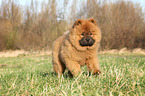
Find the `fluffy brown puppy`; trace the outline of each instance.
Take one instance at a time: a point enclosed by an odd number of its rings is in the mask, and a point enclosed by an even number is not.
[[[58,75],[59,76],[64,73],[65,69],[67,68],[69,71],[69,76],[72,77],[78,75],[81,71],[81,66],[87,65],[88,70],[93,74],[97,74],[101,73],[99,68],[99,64],[97,56],[97,53],[99,45],[101,38],[101,32],[99,28],[94,19],[78,19],[74,24],[70,31],[61,36],[53,43],[52,60],[54,70]]]

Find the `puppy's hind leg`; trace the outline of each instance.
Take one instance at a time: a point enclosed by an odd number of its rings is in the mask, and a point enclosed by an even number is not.
[[[56,74],[57,72],[59,78],[65,71],[66,67],[62,61],[61,63],[61,60],[59,58],[58,53],[57,55],[54,51],[53,54],[52,58],[53,68]]]

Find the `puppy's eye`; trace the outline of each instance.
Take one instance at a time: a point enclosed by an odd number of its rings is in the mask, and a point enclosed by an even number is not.
[[[93,35],[91,32],[90,35]]]
[[[84,36],[84,33],[82,33],[81,36]]]

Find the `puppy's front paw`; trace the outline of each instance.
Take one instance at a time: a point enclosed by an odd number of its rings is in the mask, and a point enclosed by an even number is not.
[[[93,75],[97,75],[96,76],[101,74],[101,71],[100,70],[96,70]]]

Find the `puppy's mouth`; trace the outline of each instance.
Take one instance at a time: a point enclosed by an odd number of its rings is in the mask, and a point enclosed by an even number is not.
[[[79,39],[79,44],[83,47],[90,47],[94,44],[95,40],[91,37],[83,37],[80,41]]]

